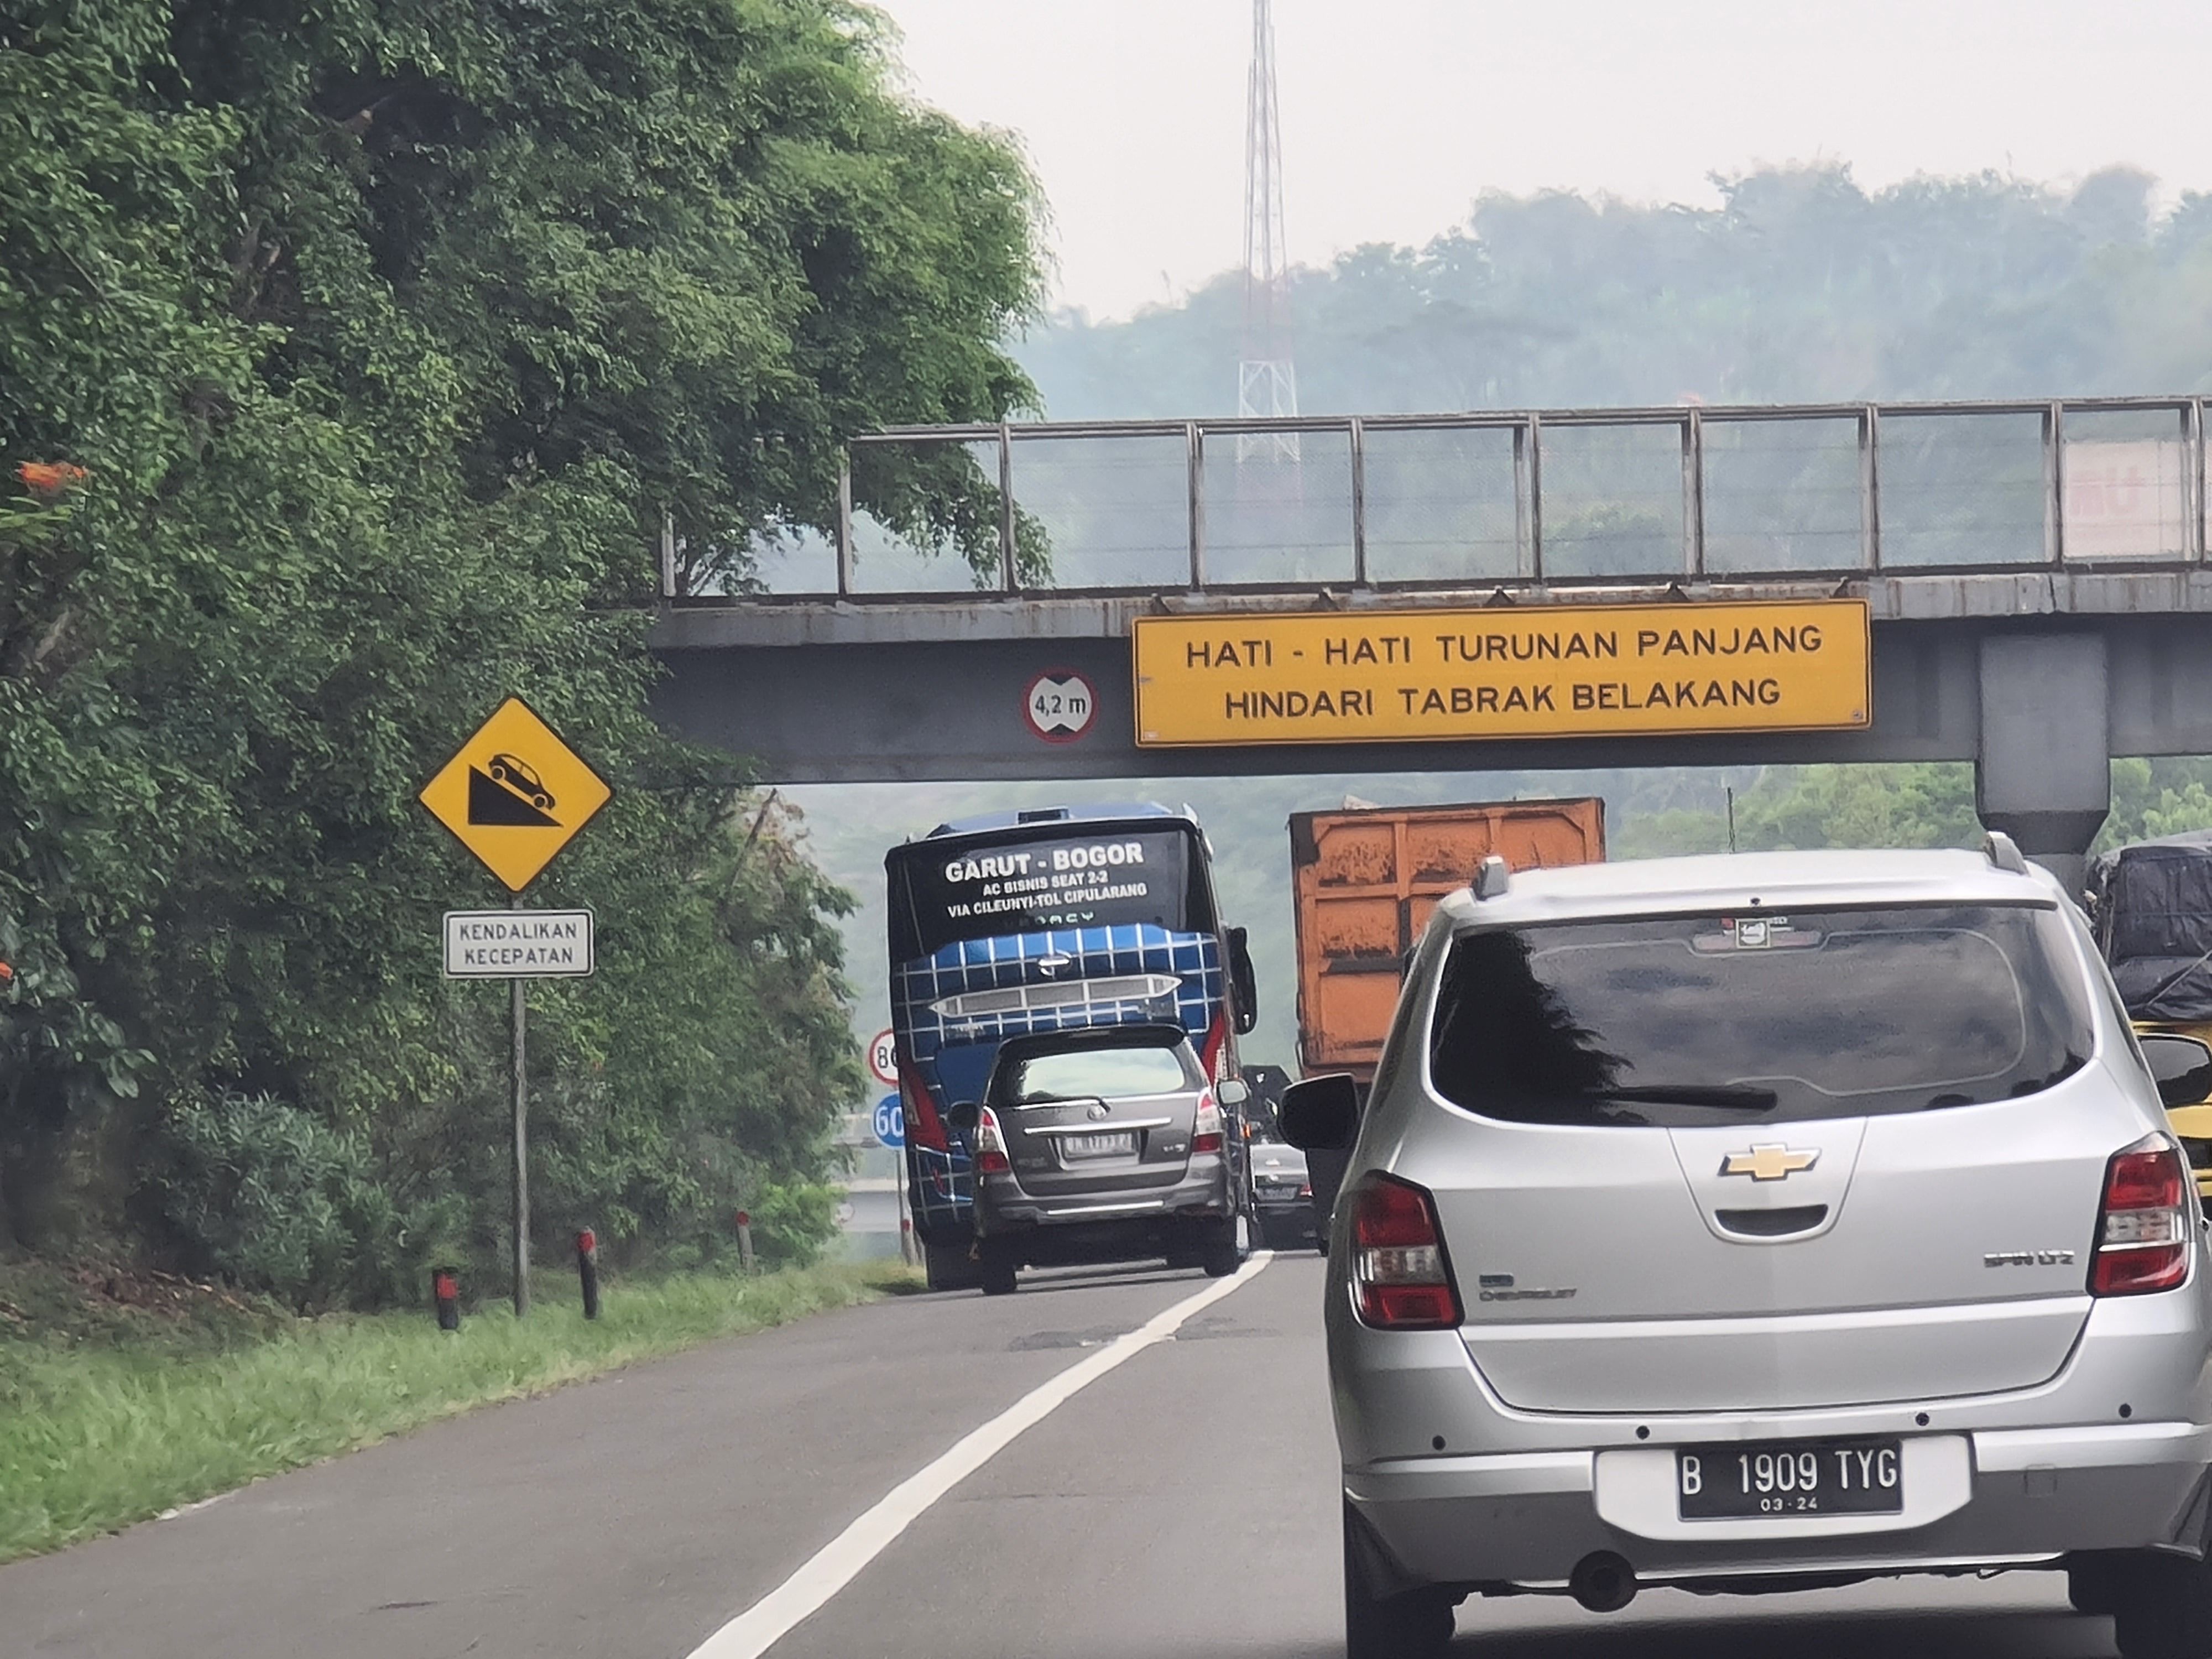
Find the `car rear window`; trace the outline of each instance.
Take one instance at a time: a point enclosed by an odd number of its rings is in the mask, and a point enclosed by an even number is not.
[[[990,1093],[995,1103],[1017,1105],[1064,1099],[1108,1098],[1163,1094],[1200,1087],[1204,1077],[1182,1035],[1142,1032],[1109,1038],[1054,1039],[1042,1046],[1017,1048],[1012,1044],[1000,1060]]]
[[[1445,963],[1431,1037],[1431,1083],[1445,1099],[1485,1116],[1525,1122],[1684,1126],[1800,1120],[1922,1110],[2024,1097],[2050,1086],[2082,1066],[2094,1044],[2088,994],[2062,920],[2049,907],[1960,906],[1735,914],[1557,924],[1473,933],[1455,941]]]

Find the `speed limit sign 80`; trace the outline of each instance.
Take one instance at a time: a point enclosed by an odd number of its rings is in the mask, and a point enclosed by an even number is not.
[[[879,1082],[888,1085],[896,1085],[897,1082],[896,1045],[894,1033],[888,1029],[879,1032],[870,1042],[867,1054],[867,1061],[872,1075]]]

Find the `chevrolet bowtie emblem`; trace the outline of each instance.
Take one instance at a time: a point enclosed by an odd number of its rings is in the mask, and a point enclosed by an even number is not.
[[[1748,1176],[1759,1182],[1784,1180],[1791,1174],[1812,1168],[1820,1156],[1818,1150],[1794,1150],[1783,1144],[1754,1145],[1748,1152],[1729,1154],[1720,1171],[1723,1176]]]

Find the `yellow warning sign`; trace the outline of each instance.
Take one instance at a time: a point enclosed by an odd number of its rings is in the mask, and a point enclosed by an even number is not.
[[[1132,628],[1138,745],[1143,747],[1343,743],[1861,728],[1871,722],[1870,622],[1864,600],[1825,600],[1139,617]]]
[[[521,699],[510,696],[422,789],[419,800],[512,891],[520,892],[611,797],[611,788]]]

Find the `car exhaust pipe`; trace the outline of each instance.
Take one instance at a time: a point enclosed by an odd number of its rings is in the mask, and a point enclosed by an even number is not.
[[[1636,1596],[1638,1587],[1632,1566],[1616,1553],[1599,1551],[1584,1557],[1572,1570],[1568,1583],[1569,1594],[1583,1607],[1597,1613],[1615,1613],[1627,1607]]]

